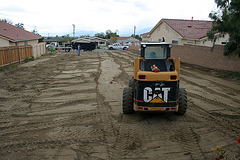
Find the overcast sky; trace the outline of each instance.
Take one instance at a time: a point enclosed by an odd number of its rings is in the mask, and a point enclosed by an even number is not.
[[[192,16],[196,20],[210,20],[208,16],[212,10],[216,10],[216,6],[214,0],[70,0],[66,1],[54,0],[42,0],[38,1],[30,0],[5,0],[0,2],[0,19],[10,19],[14,24],[19,23],[23,23],[26,30],[32,31],[35,27],[40,35],[45,36],[53,36],[58,35],[60,36],[69,34],[71,37],[73,34],[73,28],[72,24],[75,24],[76,28],[76,36],[85,35],[90,34],[92,37],[95,33],[104,32],[109,29],[114,32],[117,30],[120,36],[129,36],[133,34],[134,26],[136,26],[136,33],[139,34],[150,31],[162,18],[175,19],[186,19],[190,20]]]

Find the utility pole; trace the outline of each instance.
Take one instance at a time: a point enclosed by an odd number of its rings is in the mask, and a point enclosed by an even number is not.
[[[75,24],[72,24],[73,28],[73,37],[75,37]]]
[[[134,26],[134,37],[132,38],[135,38],[136,28],[136,26]]]

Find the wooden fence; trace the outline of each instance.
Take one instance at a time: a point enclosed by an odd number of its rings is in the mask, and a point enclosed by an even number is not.
[[[32,45],[33,49],[32,50],[32,57],[33,55],[35,59],[36,58],[44,54],[46,54],[46,42],[41,42],[43,43],[39,43],[35,45]]]
[[[0,67],[10,65],[16,63],[21,63],[24,59],[32,57],[32,46],[30,45],[26,45],[22,46],[14,46],[4,47],[0,47]]]
[[[44,41],[43,43],[39,43],[35,45],[30,45],[18,46],[0,47],[0,67],[6,66],[9,65],[16,63],[20,63],[25,59],[28,57],[29,58],[33,56],[35,58],[36,58],[44,54],[46,54],[46,44]]]

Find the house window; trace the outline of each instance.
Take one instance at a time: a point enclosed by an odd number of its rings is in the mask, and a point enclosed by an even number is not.
[[[187,44],[194,44],[194,42],[188,41]]]
[[[221,44],[226,45],[227,42],[221,42]]]
[[[15,42],[15,45],[18,46],[18,42]]]
[[[172,40],[172,44],[178,44],[178,41],[176,40]]]
[[[28,41],[24,41],[24,45],[28,45]]]

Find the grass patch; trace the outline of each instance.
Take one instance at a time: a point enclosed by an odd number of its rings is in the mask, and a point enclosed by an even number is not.
[[[1,67],[0,70],[0,72],[3,72],[9,69],[9,67]]]
[[[240,80],[240,72],[230,72],[228,73],[226,73],[219,76],[222,78],[227,78]]]
[[[3,72],[8,70],[12,68],[12,69],[17,67],[15,66],[19,64],[12,64],[12,65],[1,67],[0,68],[0,72]]]
[[[53,55],[53,54],[57,53],[57,50],[53,49],[49,49],[48,52],[49,55]]]
[[[53,55],[57,53],[57,50],[53,49],[48,49],[46,54],[40,55],[42,56]]]
[[[34,61],[36,59],[32,56],[33,57],[29,58],[28,57],[24,59],[25,64],[26,63],[30,61]]]

